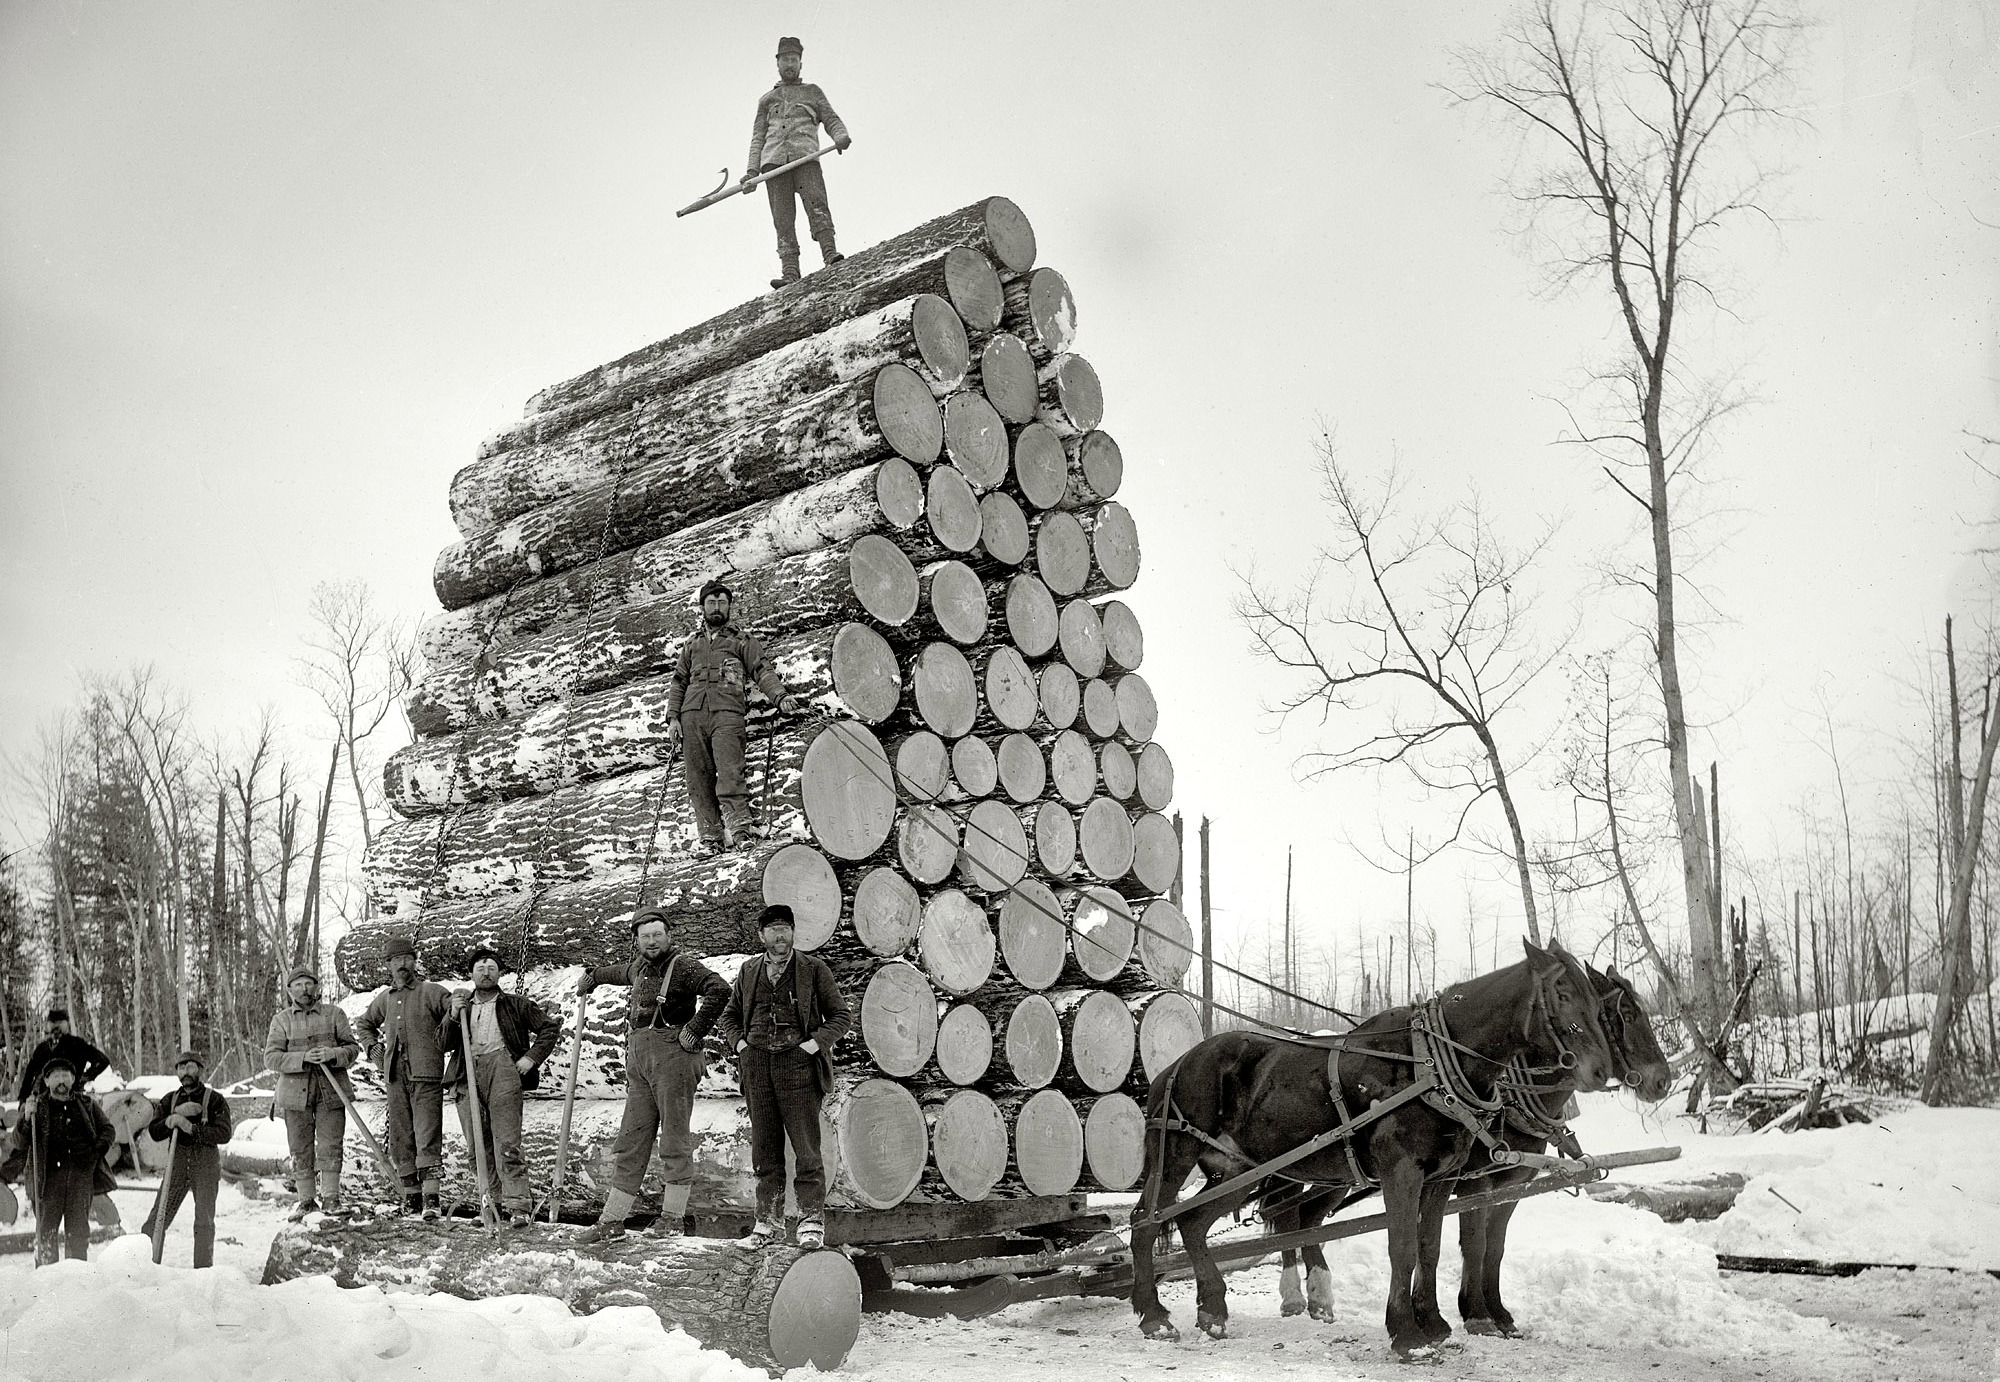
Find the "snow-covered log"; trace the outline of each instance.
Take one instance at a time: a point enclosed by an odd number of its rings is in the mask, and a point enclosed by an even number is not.
[[[1034,420],[1039,402],[1039,386],[1034,362],[1026,344],[1017,336],[1004,331],[995,333],[981,348],[971,377],[1003,420],[1018,426]]]
[[[1065,353],[1052,358],[1037,370],[1038,398],[1034,418],[1062,437],[1081,437],[1096,429],[1103,416],[1103,394],[1095,369],[1080,355]]]
[[[1056,270],[1045,265],[1005,283],[1002,326],[1022,339],[1027,345],[1038,364],[1069,350],[1077,335],[1076,306],[1067,280]]]

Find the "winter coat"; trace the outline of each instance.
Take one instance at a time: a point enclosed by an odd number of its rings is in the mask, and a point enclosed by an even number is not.
[[[629,1030],[634,1033],[647,1027],[666,1026],[684,1027],[697,1039],[707,1036],[729,998],[729,985],[703,963],[703,956],[690,950],[670,948],[654,961],[638,958],[621,965],[600,967],[589,971],[591,985],[630,985]],[[660,987],[671,969],[673,978],[663,995]]]
[[[63,1101],[42,1093],[37,1096],[34,1111],[19,1120],[9,1136],[6,1162],[0,1165],[0,1179],[17,1180],[26,1175],[32,1152],[35,1175],[44,1178],[51,1169],[73,1168],[101,1171],[104,1156],[117,1138],[112,1124],[92,1098],[78,1091]]]
[[[531,997],[502,990],[493,999],[497,1024],[509,1055],[516,1061],[526,1054],[534,1063],[531,1069],[520,1077],[523,1090],[538,1088],[543,1063],[552,1052],[561,1034],[561,1024],[550,1018]],[[454,1086],[463,1079],[461,1030],[458,1016],[448,1011],[437,1031],[437,1040],[444,1054],[444,1082]]]
[[[325,1072],[352,1099],[352,1088],[346,1071],[360,1053],[344,1011],[334,1004],[317,1001],[302,1007],[289,999],[272,1017],[264,1053],[266,1064],[280,1076],[273,1103],[275,1112],[303,1111],[313,1106],[309,1095],[316,1075],[304,1060],[306,1052],[324,1047],[337,1053]]]
[[[194,1103],[202,1104],[202,1112],[190,1118],[193,1130],[179,1133],[180,1147],[217,1147],[230,1141],[233,1134],[233,1118],[227,1099],[205,1085],[198,1084],[192,1089],[178,1088],[155,1102],[153,1120],[146,1131],[157,1141],[166,1141],[178,1131],[166,1122],[179,1104]]]
[[[442,1078],[444,1055],[439,1039],[439,1028],[450,1016],[450,990],[436,983],[420,979],[408,988],[389,987],[378,993],[354,1025],[355,1036],[388,1081],[412,1079],[434,1081]]]
[[[789,978],[799,1029],[820,1048],[814,1055],[819,1097],[824,1098],[833,1086],[835,1071],[831,1051],[852,1024],[852,1015],[837,986],[831,967],[815,956],[795,951],[792,955]],[[716,1028],[731,1051],[748,1031],[756,973],[765,967],[762,955],[747,959],[739,971]]]
[[[836,144],[848,137],[848,130],[817,83],[780,81],[760,97],[756,108],[745,167],[746,175],[753,175],[762,167],[782,165],[815,152],[820,147],[817,129],[822,123]]]
[[[17,1094],[17,1100],[24,1100],[35,1092],[37,1079],[48,1061],[59,1055],[70,1062],[77,1072],[76,1086],[81,1091],[110,1066],[109,1057],[89,1042],[71,1033],[66,1033],[44,1039],[34,1046],[29,1053]]]
[[[676,721],[683,711],[705,710],[744,713],[748,686],[755,683],[774,704],[786,696],[786,688],[764,661],[762,646],[757,637],[730,623],[712,631],[705,625],[695,631],[683,645],[669,683],[668,715]]]

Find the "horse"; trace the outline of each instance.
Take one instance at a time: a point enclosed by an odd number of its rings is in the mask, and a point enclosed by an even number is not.
[[[1612,1083],[1634,1087],[1643,1099],[1664,1098],[1673,1077],[1649,1018],[1630,981],[1614,967],[1604,973],[1584,965],[1599,1000],[1599,1020],[1613,1058]],[[1511,1203],[1467,1211],[1459,1216],[1462,1268],[1458,1307],[1468,1333],[1514,1336],[1514,1320],[1500,1299],[1499,1280],[1508,1226],[1516,1206]],[[1276,1184],[1268,1186],[1262,1215],[1275,1234],[1313,1228],[1372,1191]],[[1559,1115],[1570,1091],[1567,1087],[1542,1093],[1514,1090],[1498,1139],[1515,1152],[1539,1153],[1566,1131]],[[1332,1319],[1331,1280],[1321,1245],[1309,1244],[1302,1249],[1285,1249],[1280,1283],[1281,1313],[1287,1316],[1310,1312],[1314,1319]],[[1468,1168],[1455,1183],[1454,1198],[1524,1182],[1535,1174],[1533,1166],[1494,1168],[1484,1144],[1473,1147]],[[1304,1256],[1304,1291],[1300,1289],[1300,1256]],[[1566,1156],[1581,1152],[1565,1146]]]
[[[1205,1240],[1212,1223],[1262,1192],[1271,1173],[1314,1184],[1381,1187],[1389,1221],[1390,1286],[1384,1321],[1395,1350],[1405,1355],[1451,1335],[1435,1300],[1444,1203],[1477,1138],[1487,1136],[1479,1115],[1499,1108],[1495,1092],[1510,1061],[1523,1060],[1528,1078],[1550,1076],[1593,1089],[1608,1080],[1614,1061],[1598,1019],[1598,997],[1582,965],[1559,946],[1544,950],[1524,941],[1524,961],[1448,988],[1428,1004],[1387,1009],[1341,1037],[1308,1043],[1233,1032],[1204,1039],[1170,1066],[1149,1092],[1144,1188],[1133,1216],[1134,1308],[1146,1337],[1173,1339],[1179,1335],[1158,1299],[1153,1250],[1166,1216],[1177,1224],[1197,1280],[1197,1326],[1215,1339],[1227,1334],[1226,1288]],[[1193,1209],[1167,1216],[1196,1167],[1209,1178]],[[1301,1150],[1345,1125],[1349,1134],[1309,1150]]]

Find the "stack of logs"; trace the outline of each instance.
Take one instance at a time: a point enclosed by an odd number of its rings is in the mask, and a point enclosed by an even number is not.
[[[811,277],[535,396],[524,421],[488,441],[450,485],[461,539],[437,558],[434,584],[445,609],[422,630],[427,671],[406,702],[418,738],[385,767],[386,794],[401,818],[374,837],[366,867],[379,914],[347,934],[336,955],[354,1012],[386,977],[377,952],[385,931],[412,932],[429,975],[462,978],[473,947],[494,945],[519,983],[574,1028],[576,967],[627,958],[629,917],[646,905],[670,910],[677,940],[732,976],[769,901],[794,908],[798,945],[830,962],[858,1015],[826,1111],[830,1203],[855,1208],[1133,1188],[1141,1168],[1146,1081],[1200,1037],[1196,1007],[1178,989],[1191,961],[1191,931],[1173,900],[1181,855],[1154,696],[1141,673],[1143,633],[1119,594],[1137,578],[1140,552],[1094,370],[1073,350],[1075,307],[1062,275],[1034,264],[1033,230],[1013,203],[995,197],[933,221]],[[667,752],[669,673],[697,621],[696,589],[718,575],[734,587],[736,621],[763,637],[771,665],[811,713],[786,719],[753,701],[747,788],[768,838],[702,858],[680,766]],[[529,1157],[544,1184],[571,1050],[582,1058],[566,1211],[587,1215],[600,1202],[622,1094],[623,989],[605,988],[586,1005],[580,1042],[564,1036],[528,1116]],[[752,1204],[744,1113],[718,1058],[699,1104],[697,1210]],[[456,1138],[447,1175],[470,1193]]]

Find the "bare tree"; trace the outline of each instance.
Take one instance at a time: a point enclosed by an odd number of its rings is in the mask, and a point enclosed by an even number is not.
[[[382,726],[412,682],[417,656],[413,632],[397,621],[385,618],[374,606],[369,588],[360,581],[324,582],[313,588],[309,608],[313,626],[305,639],[308,651],[298,659],[299,679],[319,700],[333,722],[339,753],[335,760],[344,755],[365,847],[372,842],[372,794],[367,786],[367,742]]]
[[[1712,1009],[1720,997],[1719,918],[1705,914],[1711,893],[1690,763],[1677,604],[1683,577],[1676,571],[1676,495],[1694,454],[1728,403],[1688,365],[1682,319],[1698,302],[1714,300],[1713,250],[1718,237],[1740,219],[1762,215],[1768,177],[1745,153],[1748,138],[1782,115],[1800,23],[1781,4],[1758,0],[1537,0],[1494,53],[1462,56],[1459,99],[1496,107],[1550,157],[1513,188],[1553,248],[1558,283],[1602,283],[1615,303],[1621,346],[1618,359],[1597,375],[1608,397],[1606,426],[1580,426],[1578,439],[1603,457],[1610,480],[1644,512],[1651,541],[1649,568],[1653,643],[1699,1000]]]
[[[1542,942],[1527,842],[1497,727],[1561,648],[1561,639],[1542,645],[1529,625],[1529,600],[1514,589],[1550,540],[1547,529],[1523,549],[1512,550],[1499,538],[1474,497],[1437,514],[1405,519],[1399,511],[1404,485],[1393,468],[1378,489],[1366,490],[1340,465],[1331,437],[1322,436],[1316,448],[1335,535],[1303,589],[1281,597],[1249,581],[1238,607],[1261,653],[1297,677],[1276,708],[1284,718],[1316,710],[1322,725],[1335,714],[1372,717],[1380,726],[1342,748],[1303,755],[1308,777],[1350,769],[1402,769],[1426,789],[1459,802],[1454,826],[1441,844],[1404,862],[1410,867],[1460,839],[1476,806],[1493,796],[1502,810],[1530,939]],[[1320,608],[1318,587],[1329,571],[1338,573],[1344,588],[1335,610]]]

